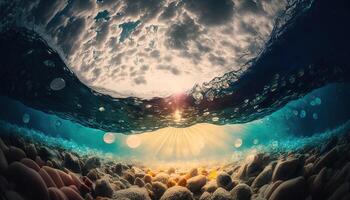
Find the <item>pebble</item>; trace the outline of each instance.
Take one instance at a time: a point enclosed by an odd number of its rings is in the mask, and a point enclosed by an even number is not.
[[[47,172],[54,182],[57,187],[60,188],[64,186],[63,180],[61,178],[56,169],[46,166],[43,166],[42,169],[43,169]]]
[[[288,180],[288,179],[296,177],[299,170],[301,171],[302,167],[302,166],[300,163],[299,159],[295,158],[292,158],[287,160],[278,162],[276,166],[272,176],[272,180],[273,182],[279,180]]]
[[[26,154],[28,157],[29,158],[33,160],[35,160],[35,159],[38,154],[38,153],[34,144],[29,144],[25,146],[25,150]]]
[[[319,159],[319,161],[315,163],[314,170],[314,172],[318,173],[323,167],[331,167],[332,164],[337,160],[338,156],[338,148],[337,146],[335,147]]]
[[[256,177],[252,183],[251,187],[254,189],[259,188],[266,184],[267,184],[271,181],[272,175],[272,167],[273,166],[270,165],[266,166],[264,170]]]
[[[229,192],[224,189],[220,187],[212,194],[211,200],[235,200],[230,193],[231,192]]]
[[[205,184],[202,188],[202,190],[210,193],[216,192],[215,191],[218,187],[217,182],[216,180],[212,180],[208,182],[207,181],[206,186]]]
[[[196,176],[191,178],[187,180],[187,184],[186,186],[190,191],[194,193],[198,193],[201,189],[206,183],[206,177],[202,175],[198,175]]]
[[[50,187],[49,189],[48,187],[48,191],[50,199],[51,200],[68,200],[67,196],[60,190],[59,189],[54,187]]]
[[[155,199],[160,199],[160,198],[164,193],[167,189],[167,186],[160,182],[153,182],[152,185],[152,189]]]
[[[211,200],[211,194],[208,192],[203,192],[199,199],[200,200]]]
[[[76,190],[71,188],[72,187],[63,186],[65,187],[60,188],[60,189],[65,195],[69,200],[84,200]]]
[[[8,151],[7,151],[5,155],[7,159],[8,163],[11,163],[15,161],[19,161],[24,158],[26,158],[26,154],[25,153],[22,149],[19,148],[14,146],[10,146]]]
[[[0,173],[3,173],[7,170],[8,164],[7,160],[3,152],[4,151],[0,149]]]
[[[159,199],[162,200],[194,200],[192,193],[186,188],[181,186],[174,186],[165,191],[165,192],[161,198]]]
[[[35,162],[32,160],[28,158],[24,158],[21,160],[21,164],[22,163],[28,167],[33,169],[38,172],[40,169],[39,165]]]
[[[225,172],[222,172],[217,176],[216,181],[218,187],[221,187],[227,190],[231,190],[233,187],[232,179],[231,179],[230,175]]]
[[[121,199],[139,200],[151,200],[151,198],[149,196],[148,191],[144,188],[132,187],[127,189],[116,191],[114,195],[113,194],[113,199],[118,199],[123,200]]]
[[[145,186],[145,182],[140,178],[138,176],[135,180],[134,185],[136,185],[140,187],[144,187]]]
[[[45,183],[39,174],[34,170],[17,161],[15,161],[9,165],[6,175],[11,180],[16,184],[16,188],[17,188],[19,192],[30,199],[34,199],[47,200],[49,199],[47,188]]]
[[[92,169],[93,169],[97,168],[101,166],[101,162],[99,158],[97,157],[92,157],[88,158],[85,162],[85,164],[83,168],[83,171],[87,173],[88,172]]]
[[[305,179],[302,177],[296,177],[298,178],[291,179],[286,181],[282,183],[274,190],[269,199],[270,200],[288,200],[305,199],[305,198],[307,194],[307,188]]]
[[[93,181],[95,181],[100,178],[96,169],[93,169],[89,171],[86,176]]]
[[[78,158],[70,153],[66,153],[64,157],[64,164],[66,168],[67,166],[67,168],[72,170],[74,172],[79,173],[81,172],[81,168],[80,163]]]
[[[170,177],[167,173],[160,172],[160,173],[156,175],[153,179],[153,183],[154,182],[158,181],[161,182],[166,185]]]
[[[247,185],[243,183],[241,183],[234,187],[230,192],[235,200],[250,200],[251,196],[252,196],[252,192],[251,188]]]
[[[95,189],[94,189],[97,196],[106,197],[110,197],[110,199],[113,195],[113,190],[110,184],[107,180],[104,179],[100,179],[96,181]]]
[[[40,169],[38,173],[39,173],[40,177],[41,176],[45,183],[47,187],[57,187],[53,180],[50,176],[44,169]]]

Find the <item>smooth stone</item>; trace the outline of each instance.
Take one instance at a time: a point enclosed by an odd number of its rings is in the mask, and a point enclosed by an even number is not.
[[[328,194],[332,194],[345,180],[349,181],[350,179],[350,162],[347,162],[340,171],[336,171],[331,177],[329,181],[327,183],[325,187],[324,187],[327,193]]]
[[[254,155],[253,159],[247,164],[246,175],[246,176],[250,177],[255,176],[261,172],[262,169],[263,171],[264,154],[256,154],[258,155]]]
[[[220,187],[212,194],[211,200],[234,200],[231,194],[231,193]]]
[[[156,199],[160,199],[160,198],[164,193],[167,189],[167,186],[164,184],[160,182],[153,182],[152,185],[152,189],[154,196]]]
[[[338,200],[343,198],[349,191],[350,187],[348,182],[346,182],[341,185],[341,186],[337,188],[333,194],[327,199],[329,200]]]
[[[64,166],[73,171],[74,172],[79,173],[81,172],[81,168],[79,160],[77,157],[70,153],[66,153],[64,157]]]
[[[144,187],[145,183],[141,178],[137,177],[135,180],[134,185],[136,185],[140,187]]]
[[[93,169],[97,168],[101,166],[101,162],[99,158],[97,157],[92,157],[88,158],[85,162],[85,166],[84,164],[83,170],[84,172],[88,172],[92,169]]]
[[[151,183],[152,181],[152,176],[151,176],[148,174],[146,174],[143,178],[144,182],[147,183]]]
[[[222,172],[217,176],[216,181],[218,187],[221,187],[227,190],[231,190],[233,186],[232,180],[230,176],[230,175],[225,172]]]
[[[86,176],[88,177],[93,181],[95,181],[101,177],[99,176],[97,170],[95,169],[93,169],[89,171]]]
[[[269,183],[271,181],[272,175],[272,167],[273,166],[270,165],[266,166],[264,170],[255,178],[251,185],[252,188],[254,189],[259,188],[264,185]]]
[[[302,165],[300,164],[300,160],[297,158],[293,158],[287,160],[278,162],[273,173],[272,177],[272,181],[274,182],[278,180],[282,180],[282,181],[290,179],[295,177],[300,169],[301,169]]]
[[[170,167],[167,171],[168,174],[170,175],[174,173],[176,172],[174,171],[176,171],[174,167]]]
[[[131,184],[134,184],[135,180],[135,174],[133,172],[129,171],[124,171],[123,174],[123,176],[121,176]]]
[[[93,183],[92,180],[90,180],[87,176],[83,176],[85,177],[82,177],[83,183],[87,185],[88,187],[92,188],[93,187]]]
[[[0,137],[0,148],[3,152],[7,152],[9,148],[8,147],[3,141]]]
[[[38,156],[35,158],[35,162],[40,166],[38,167],[42,167],[47,164],[42,160],[40,156]]]
[[[10,187],[10,185],[6,178],[4,176],[0,175],[0,191],[4,191],[9,189]]]
[[[37,150],[34,144],[29,144],[25,146],[25,150],[26,154],[28,157],[29,158],[33,160],[35,160],[35,159],[38,154]]]
[[[191,169],[190,169],[189,173],[188,171],[189,178],[194,177],[198,175],[198,169],[197,168],[193,168]]]
[[[35,199],[48,200],[49,198],[46,185],[44,181],[38,173],[34,170],[17,161],[14,161],[14,162],[10,164],[8,168],[7,173],[8,178],[15,182],[16,185],[18,190],[22,194],[30,199]]]
[[[100,179],[96,181],[95,187],[94,191],[95,190],[96,195],[103,197],[110,197],[110,199],[113,195],[113,190],[110,184],[107,180],[103,179]]]
[[[76,189],[73,189],[70,187],[65,186],[59,189],[65,194],[65,196],[70,200],[84,200],[77,191],[74,190]]]
[[[241,183],[234,187],[230,192],[235,200],[250,200],[250,199],[252,195],[252,191],[250,187],[246,184]]]
[[[4,173],[7,169],[8,167],[8,163],[6,158],[2,150],[0,148],[0,173]]]
[[[40,177],[41,176],[45,183],[47,187],[57,187],[50,175],[43,169],[40,169],[38,173],[39,173]]]
[[[317,163],[316,161],[314,168],[314,172],[318,173],[323,167],[330,167],[337,161],[339,154],[338,156],[338,151],[339,151],[337,146],[335,147],[319,159]]]
[[[21,195],[14,191],[10,190],[4,192],[4,196],[6,200],[24,200],[24,199]]]
[[[211,196],[212,196],[209,192],[206,192],[202,193],[202,194],[199,199],[200,200],[211,200]]]
[[[326,181],[326,177],[327,169],[325,166],[317,175],[313,181],[311,187],[311,195],[313,199],[322,199],[323,195],[324,188]]]
[[[298,178],[291,179],[286,181],[282,183],[274,190],[269,199],[270,200],[288,200],[305,199],[305,198],[307,194],[307,187],[305,179],[302,177],[296,177]]]
[[[162,173],[159,173],[154,177],[152,181],[155,182],[161,182],[166,185],[170,177],[167,173],[166,173],[160,172]]]
[[[54,187],[50,187],[49,189],[48,187],[48,191],[50,199],[51,200],[68,200],[67,196],[59,189]]]
[[[186,188],[181,186],[174,186],[165,191],[165,192],[161,198],[159,199],[162,200],[194,200],[192,193]]]
[[[48,160],[52,160],[57,158],[59,157],[57,153],[53,150],[45,146],[42,147],[38,148],[37,147],[37,152],[40,157],[41,158],[46,161]]]
[[[268,199],[269,199],[272,194],[279,185],[283,183],[284,182],[280,180],[278,181],[277,181],[271,184],[271,186],[270,184],[268,188],[266,188],[265,194],[265,198]]]
[[[71,176],[70,175],[66,173],[61,170],[56,169],[62,180],[65,186],[74,185],[75,185],[74,181],[73,181]]]
[[[21,164],[22,163],[28,167],[32,168],[33,169],[38,172],[40,169],[39,165],[35,162],[32,160],[28,158],[24,158],[21,160]]]
[[[112,186],[113,190],[118,191],[116,190],[126,189],[126,186],[120,181],[116,181],[114,182],[113,182]],[[147,185],[146,183],[145,188]]]
[[[245,165],[240,166],[237,172],[234,176],[235,178],[240,179],[244,179],[246,177],[247,165],[248,164],[243,164]]]
[[[24,158],[26,158],[26,156],[25,152],[21,149],[17,147],[13,146],[10,146],[8,151],[6,153],[6,155],[5,153],[8,163],[11,163],[15,161],[19,161]]]
[[[191,192],[196,193],[200,191],[202,187],[206,184],[206,177],[202,175],[198,175],[196,176],[191,178],[187,180],[187,184],[186,186]]]
[[[127,199],[125,198],[132,200],[151,200],[151,198],[149,196],[148,191],[144,188],[134,187],[126,189],[117,191],[116,191],[114,195],[113,194],[113,199]]]
[[[187,183],[187,180],[183,177],[181,178],[180,178],[177,184],[179,186],[186,187]]]
[[[46,166],[43,166],[42,169],[44,169],[50,176],[54,182],[57,187],[60,188],[64,186],[63,180],[62,179],[56,169]]]
[[[70,175],[74,183],[74,185],[78,188],[80,188],[82,184],[82,182],[77,175],[71,172],[67,173]]]
[[[206,186],[205,184],[202,188],[202,190],[210,193],[216,192],[214,191],[218,188],[217,183],[217,181],[216,180],[212,180],[208,182],[207,181]]]

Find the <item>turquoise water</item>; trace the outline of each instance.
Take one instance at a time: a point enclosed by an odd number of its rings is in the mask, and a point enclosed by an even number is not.
[[[167,128],[152,132],[148,132],[130,136],[119,133],[111,133],[110,136],[114,136],[114,140],[104,140],[105,131],[89,128],[65,119],[29,108],[20,103],[4,97],[0,99],[2,103],[0,115],[0,125],[4,132],[16,132],[31,138],[53,145],[57,145],[84,154],[96,154],[116,159],[132,160],[136,161],[181,162],[219,160],[231,161],[236,159],[240,159],[243,154],[256,153],[260,151],[287,151],[302,147],[304,145],[316,145],[335,134],[340,134],[348,130],[350,116],[349,101],[350,95],[349,84],[332,84],[316,90],[297,100],[291,102],[279,110],[266,117],[248,123],[219,126],[204,124],[200,124],[187,128]]]

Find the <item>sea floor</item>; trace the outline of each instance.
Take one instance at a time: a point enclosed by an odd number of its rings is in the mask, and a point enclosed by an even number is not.
[[[342,134],[329,135],[321,141],[306,144],[295,149],[274,151],[261,151],[248,154],[236,161],[224,163],[220,162],[202,163],[195,165],[174,166],[168,165],[150,165],[113,159],[88,152],[81,153],[51,145],[40,140],[27,138],[18,134],[1,134],[0,147],[0,194],[2,199],[54,200],[111,199],[130,200],[157,199],[166,200],[190,200],[194,199],[205,200],[300,200],[304,199],[313,200],[343,200],[350,199],[350,132],[346,131]]]

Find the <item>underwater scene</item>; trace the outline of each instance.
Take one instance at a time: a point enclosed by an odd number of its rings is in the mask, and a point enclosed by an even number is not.
[[[348,60],[350,53],[350,1],[345,0],[74,0],[0,0],[0,199],[9,200],[270,200],[350,200],[350,68]]]

